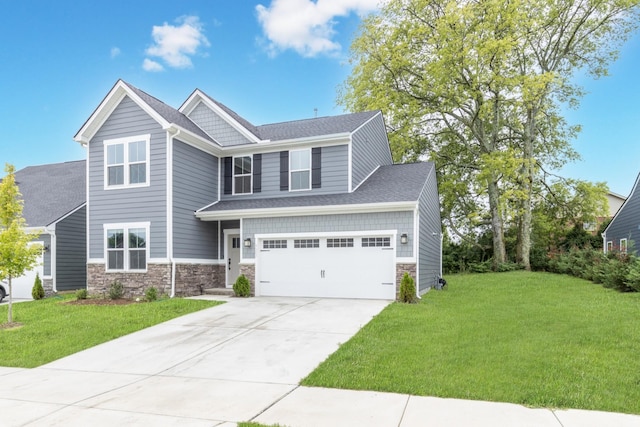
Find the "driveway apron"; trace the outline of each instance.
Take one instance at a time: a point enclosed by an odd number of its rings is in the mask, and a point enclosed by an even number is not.
[[[0,368],[0,424],[8,426],[74,426],[151,425],[211,426],[253,419],[296,389],[298,382],[382,310],[390,301],[299,298],[274,298],[226,299],[226,304],[184,316],[100,345],[34,369]]]

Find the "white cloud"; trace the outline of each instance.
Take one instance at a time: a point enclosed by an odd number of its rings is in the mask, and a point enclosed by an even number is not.
[[[304,56],[311,57],[321,54],[328,54],[337,53],[341,48],[340,44],[332,40],[335,33],[334,27],[336,23],[334,17],[347,16],[352,13],[364,14],[377,10],[380,4],[387,0],[316,0],[273,0],[268,8],[262,5],[256,6],[258,20],[269,43],[268,48],[271,54],[288,49],[292,49]]]
[[[145,71],[154,72],[159,72],[164,70],[164,67],[159,63],[155,61],[145,58],[143,62],[143,68]]]
[[[188,68],[192,67],[191,56],[197,54],[200,47],[207,47],[211,45],[203,33],[203,25],[197,16],[184,16],[176,19],[176,25],[171,25],[165,22],[162,26],[153,26],[152,31],[152,36],[154,40],[154,44],[145,51],[147,55],[160,58],[167,66],[175,68]],[[159,71],[158,66],[162,67],[159,63],[146,59],[144,65],[148,65],[153,68],[149,71]]]
[[[112,47],[110,51],[110,56],[112,59],[115,58],[121,54],[121,52],[120,48],[116,47]]]

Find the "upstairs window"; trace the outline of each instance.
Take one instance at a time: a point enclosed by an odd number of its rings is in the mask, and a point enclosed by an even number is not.
[[[290,163],[289,167],[290,177],[290,191],[311,190],[311,149],[305,149],[303,150],[294,150],[290,151],[289,159]]]
[[[241,157],[234,157],[233,162],[233,194],[250,194],[252,191],[252,160],[251,156],[243,156]]]
[[[145,186],[149,185],[149,150],[150,134],[141,136],[113,139],[104,141],[105,161],[105,188],[109,189]]]

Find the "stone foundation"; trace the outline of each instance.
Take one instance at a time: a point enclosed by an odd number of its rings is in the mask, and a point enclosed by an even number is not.
[[[42,285],[45,292],[45,297],[49,297],[54,295],[53,288],[53,279],[42,279]]]
[[[176,274],[175,278],[176,292],[176,296],[191,296],[203,294],[205,288],[225,288],[225,272],[224,265],[190,264],[176,264]]]
[[[255,264],[240,264],[239,269],[240,274],[244,274],[247,279],[249,280],[251,288],[251,292],[250,294],[251,296],[255,296]]]
[[[171,290],[171,264],[148,264],[146,273],[116,272],[105,272],[105,264],[88,264],[87,271],[87,280],[88,278],[87,290],[90,295],[108,296],[110,285],[116,281],[120,282],[124,288],[124,296],[127,298],[144,297],[144,293],[146,289],[153,286],[157,289],[159,294],[170,294]]]
[[[416,275],[417,267],[415,263],[406,263],[402,264],[396,264],[396,300],[399,300],[400,292],[400,288],[401,282],[405,272],[406,272],[413,278],[416,283],[417,281],[417,277]],[[417,288],[417,282],[416,285]]]

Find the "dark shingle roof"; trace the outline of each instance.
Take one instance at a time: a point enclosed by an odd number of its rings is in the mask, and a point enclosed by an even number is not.
[[[173,123],[211,142],[215,142],[211,137],[186,116],[177,110],[171,107],[154,97],[128,83],[123,81],[130,89],[169,123]]]
[[[35,227],[48,226],[84,204],[86,200],[86,173],[85,160],[37,166],[30,166],[15,172],[15,179],[24,200],[23,216],[28,227]]]
[[[306,207],[332,205],[379,204],[379,203],[410,202],[417,201],[429,175],[434,169],[434,164],[430,162],[390,165],[382,166],[359,187],[354,192],[348,193],[256,199],[230,200],[221,201],[202,210],[202,212],[222,212],[232,210],[244,210],[278,208]]]
[[[328,117],[324,117],[263,125],[256,127],[261,139],[274,141],[334,134],[341,133],[352,132],[376,115],[379,111],[367,111],[369,112],[354,113]]]

